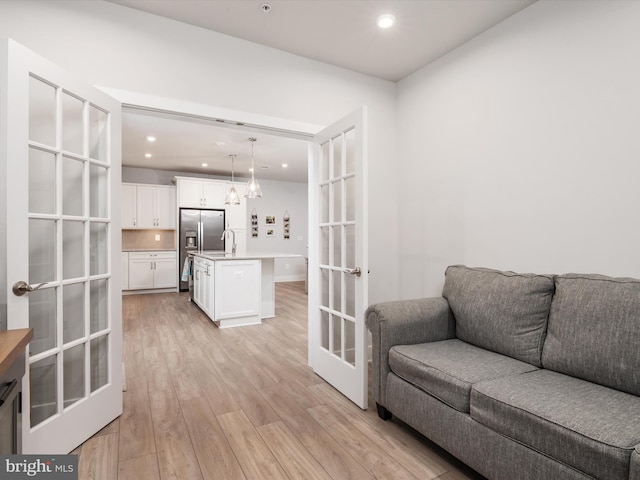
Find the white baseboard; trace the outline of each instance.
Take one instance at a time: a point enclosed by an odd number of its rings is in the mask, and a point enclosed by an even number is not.
[[[305,275],[303,274],[301,275],[295,275],[281,276],[277,276],[275,277],[275,281],[276,283],[283,282],[290,282],[305,281]]]

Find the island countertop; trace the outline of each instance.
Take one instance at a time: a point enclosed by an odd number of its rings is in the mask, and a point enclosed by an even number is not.
[[[239,254],[224,253],[217,251],[203,251],[201,252],[193,252],[192,255],[202,257],[212,261],[229,260],[267,259],[286,258],[304,258],[303,255],[298,254],[286,253],[260,252],[255,252]]]

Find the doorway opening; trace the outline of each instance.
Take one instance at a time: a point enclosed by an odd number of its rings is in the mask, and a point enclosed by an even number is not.
[[[234,156],[235,187],[240,195],[244,195],[244,185],[251,176],[252,145],[248,138],[255,138],[255,177],[260,181],[264,194],[262,198],[247,199],[247,224],[244,231],[247,252],[288,253],[299,257],[275,260],[275,282],[306,280],[308,251],[308,175],[309,153],[308,140],[313,138],[313,134],[280,127],[258,125],[254,123],[226,120],[213,116],[146,106],[122,105],[122,182],[135,184],[172,185],[175,177],[207,178],[227,181],[231,180],[231,164],[230,155]],[[123,230],[123,250],[134,244],[152,250],[154,237],[148,231],[135,230]],[[167,246],[166,240],[171,236],[169,248],[178,246],[177,229],[168,236],[166,231],[161,232],[163,245]],[[183,263],[178,262],[176,276],[180,278]],[[267,217],[276,221],[267,226]]]

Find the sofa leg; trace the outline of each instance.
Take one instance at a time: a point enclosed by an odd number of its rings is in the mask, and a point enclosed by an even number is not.
[[[379,418],[385,421],[386,421],[392,418],[392,413],[383,406],[377,403],[376,402],[377,411]]]

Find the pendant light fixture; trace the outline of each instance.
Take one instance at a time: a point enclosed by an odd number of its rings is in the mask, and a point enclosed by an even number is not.
[[[254,163],[254,145],[257,139],[254,137],[250,137],[249,139],[252,143],[251,169],[251,178],[247,184],[246,187],[245,197],[250,198],[257,198],[262,197],[262,192],[259,184],[254,175],[255,168]]]
[[[240,203],[239,197],[234,185],[234,162],[236,155],[234,154],[230,154],[229,157],[231,157],[231,186],[226,196],[225,201],[225,205],[239,205]]]

